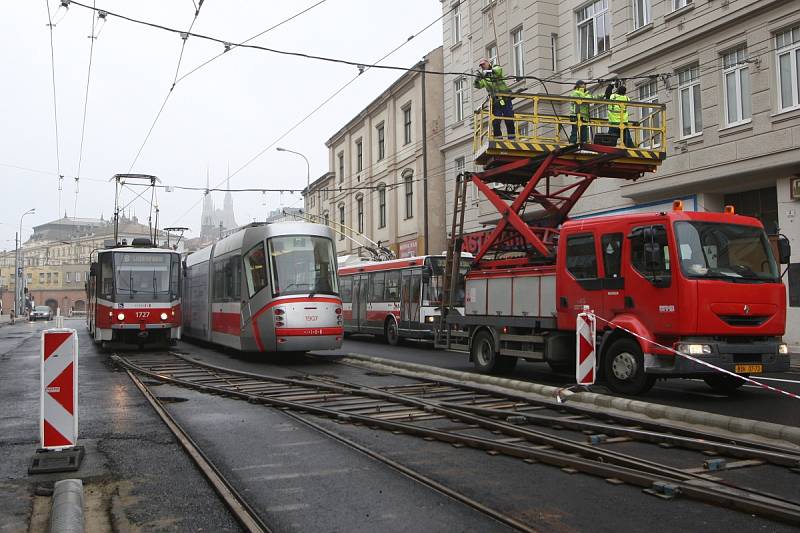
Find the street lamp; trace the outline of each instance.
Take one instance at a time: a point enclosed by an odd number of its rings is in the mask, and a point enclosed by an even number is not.
[[[292,153],[298,155],[304,159],[306,163],[307,167],[307,185],[306,190],[309,195],[310,193],[310,165],[308,160],[306,156],[302,153],[281,147],[277,147],[276,150],[282,152],[287,152]]]
[[[24,264],[21,247],[22,243],[22,223],[24,216],[35,213],[35,208],[32,208],[22,214],[20,218],[18,237],[18,244],[16,248],[16,256],[15,275],[19,277],[15,285],[15,300],[17,304],[17,315],[19,316],[23,313],[24,303],[24,291],[23,287],[24,279]]]

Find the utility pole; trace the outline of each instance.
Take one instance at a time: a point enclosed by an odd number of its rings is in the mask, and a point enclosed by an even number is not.
[[[25,216],[29,214],[35,213],[35,207],[21,214],[19,225],[19,230],[17,234],[17,247],[15,275],[17,276],[18,283],[17,281],[15,288],[15,300],[18,312],[16,316],[20,316],[23,312],[24,308],[24,257],[22,249],[22,222]]]
[[[423,209],[424,255],[429,255],[429,233],[428,210],[428,172],[427,149],[427,124],[426,105],[427,101],[426,86],[426,69],[427,57],[422,60],[422,78],[421,82],[422,94],[422,142],[423,186]]]

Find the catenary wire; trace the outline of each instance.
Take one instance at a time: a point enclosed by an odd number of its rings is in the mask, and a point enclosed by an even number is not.
[[[44,0],[47,8],[51,58],[51,67],[53,94],[53,105],[56,155],[58,182],[58,212],[57,214],[60,218],[61,201],[62,183],[63,177],[61,173],[60,158],[57,100],[57,96],[54,53],[54,46],[53,31],[54,25],[52,21],[51,10],[50,11],[49,0]]]
[[[94,42],[96,38],[95,33],[95,24],[96,16],[92,12],[92,19],[90,39],[90,46],[87,73],[86,88],[85,93],[81,131],[79,153],[77,169],[77,173],[75,177],[75,203],[73,212],[73,216],[77,218],[77,206],[79,190],[79,182],[81,173],[85,134],[86,121],[88,105],[93,55]],[[93,1],[93,7],[97,4]]]

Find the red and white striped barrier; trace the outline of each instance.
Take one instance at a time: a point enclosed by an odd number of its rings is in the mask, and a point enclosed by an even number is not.
[[[41,449],[60,449],[76,445],[78,432],[78,346],[76,330],[63,328],[42,331],[41,386],[41,408],[40,425]]]
[[[740,379],[755,386],[768,390],[796,399],[800,399],[800,395],[771,386],[746,376],[741,375],[716,366],[703,360],[681,352],[640,335],[628,329],[613,323],[589,311],[595,318],[609,325],[613,328],[618,328],[637,338],[645,341],[650,344],[669,351],[676,355],[687,359],[717,371]]]
[[[596,353],[596,322],[594,313],[588,307],[584,307],[584,311],[577,315],[576,324],[576,381],[578,385],[590,385],[594,384],[596,377],[597,362]]]

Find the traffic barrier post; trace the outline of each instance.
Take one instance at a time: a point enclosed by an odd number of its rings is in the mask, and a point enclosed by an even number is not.
[[[35,453],[29,468],[29,473],[37,473],[73,471],[78,469],[84,453],[82,446],[77,446],[78,428],[78,345],[76,329],[56,328],[42,331],[40,370],[40,447]]]
[[[576,320],[576,383],[579,385],[591,385],[595,383],[597,371],[596,344],[596,322],[594,313],[588,306],[584,306],[583,312],[579,313]]]

